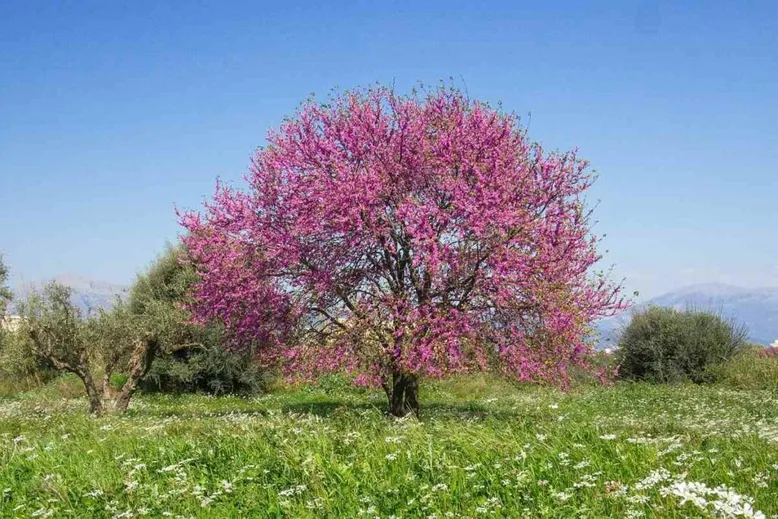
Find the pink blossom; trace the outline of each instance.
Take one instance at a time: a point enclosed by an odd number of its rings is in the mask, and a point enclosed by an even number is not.
[[[454,372],[495,369],[521,380],[550,380],[566,386],[568,366],[585,364],[591,349],[586,342],[592,321],[626,307],[620,287],[591,270],[600,259],[582,196],[594,181],[586,163],[574,152],[552,153],[529,141],[515,116],[500,112],[448,88],[404,97],[381,87],[341,94],[325,105],[309,102],[268,136],[268,145],[257,152],[247,177],[247,192],[221,185],[202,211],[181,214],[181,222],[187,231],[183,239],[201,274],[190,305],[198,321],[221,320],[235,345],[258,344],[265,360],[279,363],[291,376],[304,378],[335,370],[351,372],[361,384],[383,380],[397,370],[438,378]]]

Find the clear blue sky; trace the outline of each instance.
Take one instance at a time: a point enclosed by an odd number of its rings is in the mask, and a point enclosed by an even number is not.
[[[452,77],[475,98],[502,102],[506,108],[531,117],[529,135],[551,149],[578,146],[601,176],[590,197],[599,200],[597,232],[606,233],[607,263],[616,263],[616,277],[626,276],[628,288],[650,296],[687,283],[719,281],[748,286],[778,286],[778,2],[671,2],[667,1],[446,3],[208,2],[5,1],[0,8],[0,247],[17,280],[36,280],[65,272],[125,284],[179,233],[173,207],[193,208],[212,192],[216,177],[240,182],[254,148],[262,144],[265,134],[312,92],[325,96],[334,86],[347,88],[379,81],[406,91],[418,81],[429,83]]]

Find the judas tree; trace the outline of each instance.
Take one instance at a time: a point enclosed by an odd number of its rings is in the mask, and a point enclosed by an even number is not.
[[[327,105],[309,101],[267,137],[267,146],[258,150],[247,175],[248,191],[220,185],[202,213],[183,213],[184,240],[201,276],[194,289],[193,314],[202,321],[221,320],[236,344],[258,343],[292,375],[307,377],[329,370],[346,370],[360,381],[380,384],[388,394],[390,414],[418,413],[418,376],[440,377],[457,371],[497,369],[520,380],[554,380],[564,385],[568,366],[586,364],[591,321],[623,308],[619,287],[591,269],[600,260],[583,196],[594,180],[575,152],[552,153],[529,141],[517,118],[447,88],[404,96],[379,87],[337,95]]]

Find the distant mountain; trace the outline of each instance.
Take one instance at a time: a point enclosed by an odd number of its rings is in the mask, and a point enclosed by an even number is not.
[[[129,287],[121,285],[91,280],[80,276],[69,274],[62,274],[45,281],[28,283],[14,288],[15,299],[18,300],[25,297],[32,290],[38,290],[47,282],[53,280],[72,289],[72,301],[86,315],[101,309],[109,309],[114,305],[117,297],[122,298],[126,296]],[[16,313],[12,303],[9,314]]]
[[[595,326],[600,333],[600,338],[597,348],[602,349],[615,346],[621,330],[630,322],[632,313],[651,305],[670,307],[681,310],[689,308],[693,308],[717,312],[748,327],[750,341],[768,346],[778,338],[778,288],[749,289],[722,284],[711,283],[687,286],[651,299],[634,307],[618,316],[599,321]],[[73,302],[86,314],[93,312],[100,308],[106,309],[112,307],[118,297],[126,297],[128,286],[96,281],[70,274],[57,276],[52,279],[71,288],[73,292]],[[14,288],[17,298],[22,297],[32,289],[39,289],[45,282],[37,282]],[[15,313],[13,304],[9,313]]]
[[[750,289],[715,283],[691,285],[659,296],[639,305],[622,315],[600,321],[596,326],[602,335],[598,348],[615,346],[620,330],[629,323],[633,311],[642,309],[650,305],[669,307],[682,310],[691,308],[719,313],[725,317],[733,319],[738,323],[743,324],[748,328],[750,341],[769,346],[778,336],[778,288],[768,288]]]

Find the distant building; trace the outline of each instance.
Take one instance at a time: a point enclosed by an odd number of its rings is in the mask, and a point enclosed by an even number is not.
[[[22,317],[17,315],[9,315],[11,316],[0,317],[0,326],[5,330],[13,332],[17,331],[20,327],[22,322]]]

